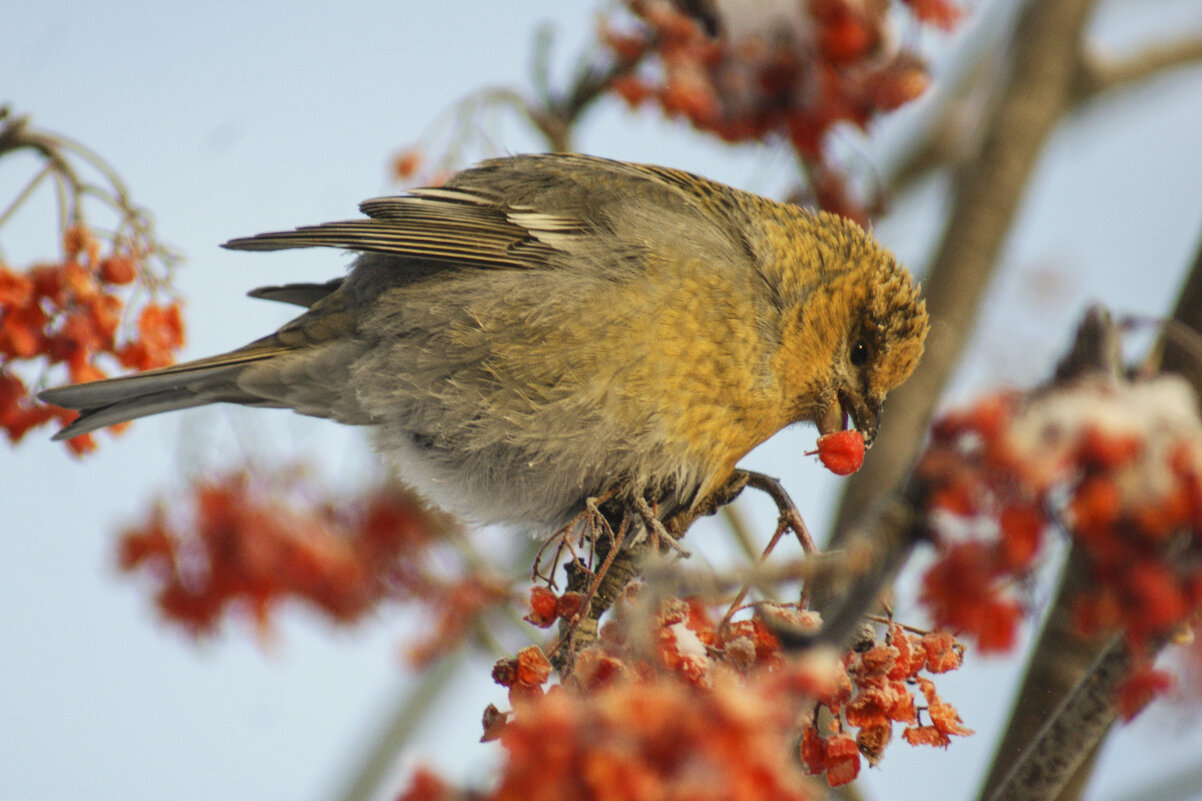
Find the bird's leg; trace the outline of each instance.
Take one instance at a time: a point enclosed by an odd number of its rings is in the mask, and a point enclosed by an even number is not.
[[[561,622],[559,643],[553,650],[552,660],[562,676],[569,675],[575,654],[597,639],[599,618],[613,605],[620,593],[638,576],[638,564],[647,549],[658,553],[662,544],[686,557],[690,555],[668,529],[642,495],[634,493],[630,501],[618,501],[623,494],[620,487],[593,498],[586,499],[584,516],[590,523],[595,572],[577,558],[566,563],[567,591],[583,592],[585,599],[581,612],[574,620]],[[634,519],[640,519],[648,528],[650,536],[638,542],[627,543],[627,534]],[[714,502],[706,514],[710,514],[741,491],[744,483],[726,485],[731,489],[725,500]],[[670,519],[674,531],[683,532],[687,525],[677,530],[682,514]]]
[[[594,528],[599,520],[604,526],[612,542],[614,534],[598,505],[608,500],[619,491],[619,487],[615,487],[595,498],[591,497],[586,499],[584,509],[549,537],[536,552],[531,579],[544,581],[550,589],[557,586],[553,576],[553,571],[558,565],[565,549],[574,561],[579,561],[576,551],[571,542],[571,536],[578,525],[585,524],[585,529]],[[550,562],[552,575],[543,575],[541,568],[543,557],[553,543],[556,551]],[[589,535],[586,530],[585,539],[592,540],[596,538]],[[590,551],[590,565],[596,553]]]
[[[681,538],[691,525],[699,518],[712,515],[737,498],[748,483],[748,473],[737,469],[723,485],[689,509],[678,512],[665,521],[665,526],[677,539]]]
[[[565,564],[566,590],[584,594],[586,600],[577,616],[569,621],[561,621],[559,642],[552,650],[551,660],[563,678],[570,674],[575,655],[597,639],[599,617],[610,608],[622,591],[637,575],[638,560],[646,547],[646,542],[630,545],[625,542],[631,519],[624,503],[612,500],[620,488],[615,488],[595,498],[586,499],[585,505],[592,544],[592,563],[598,567],[593,571],[577,557]]]

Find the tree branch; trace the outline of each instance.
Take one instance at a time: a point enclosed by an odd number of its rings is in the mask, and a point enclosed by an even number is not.
[[[1068,106],[1083,29],[1095,0],[1044,0],[1027,5],[1015,30],[1010,76],[986,127],[987,133],[975,158],[960,170],[953,191],[952,210],[944,236],[924,285],[932,324],[925,355],[913,377],[891,395],[887,419],[870,458],[848,484],[835,522],[836,543],[863,509],[869,507],[882,487],[896,486],[911,464],[925,434],[929,418],[975,326],[980,303],[1034,167],[1046,141]]]
[[[902,156],[882,170],[884,182],[891,193],[898,194],[935,169],[960,165],[968,159],[980,131],[975,102],[990,61],[996,57],[998,49],[994,41],[968,43],[975,53],[974,61],[958,73],[959,77],[941,89],[921,132],[914,137]],[[1074,113],[1103,94],[1137,84],[1171,70],[1202,63],[1202,36],[1194,35],[1171,42],[1161,42],[1150,45],[1133,55],[1116,58],[1103,56],[1087,45],[1081,48],[1071,91],[1069,113]]]
[[[602,65],[582,61],[571,87],[557,96],[548,88],[543,78],[544,89],[539,100],[524,100],[521,105],[524,113],[545,140],[549,151],[556,152],[567,152],[572,150],[572,133],[581,116],[608,88],[614,79],[631,71],[637,66],[641,58],[623,59],[615,56],[612,62]],[[546,68],[536,67],[536,75]]]
[[[1004,735],[995,749],[993,760],[978,797],[983,799],[992,797],[1004,781],[1010,781],[1017,762],[1013,754],[1033,755],[1023,752],[1040,734],[1051,718],[1049,710],[1068,696],[1085,678],[1108,644],[1103,641],[1085,639],[1078,634],[1073,623],[1073,603],[1092,580],[1089,564],[1075,542],[1070,548],[1057,592],[1030,660]],[[1070,381],[1083,375],[1101,373],[1117,379],[1122,371],[1119,335],[1108,314],[1103,309],[1093,309],[1079,327],[1072,349],[1061,361],[1055,372],[1054,381]],[[1082,745],[1090,753],[1067,755],[1040,754],[1043,758],[1073,766],[1073,773],[1058,784],[1063,787],[1058,797],[1063,800],[1079,797],[1091,771],[1099,736],[1093,743]],[[1075,745],[1057,740],[1056,747]]]
[[[1115,635],[1068,697],[1046,717],[1047,723],[1027,746],[1020,757],[1012,763],[1010,771],[986,798],[990,801],[1047,801],[1058,797],[1061,790],[1118,717],[1114,701],[1118,686],[1129,673],[1132,665],[1124,639]]]
[[[1171,323],[1162,334],[1160,367],[1163,371],[1177,373],[1186,378],[1194,388],[1202,409],[1202,359],[1198,344],[1202,336],[1202,235],[1199,242],[1192,266],[1180,290],[1173,314]]]
[[[1090,100],[1101,94],[1147,80],[1169,70],[1202,63],[1202,35],[1195,35],[1170,42],[1163,42],[1147,47],[1134,55],[1120,58],[1110,58],[1086,49],[1079,65],[1074,87],[1074,102],[1081,103]]]
[[[414,686],[401,692],[393,703],[393,708],[370,750],[347,776],[336,797],[340,801],[367,801],[376,796],[397,761],[397,757],[412,734],[425,719],[428,712],[446,693],[446,689],[464,661],[465,651],[462,647],[439,660],[435,667],[425,672]]]

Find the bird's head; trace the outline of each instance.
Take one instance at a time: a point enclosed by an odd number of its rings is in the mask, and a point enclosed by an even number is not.
[[[870,235],[853,222],[820,212],[811,219],[817,224],[799,255],[798,284],[809,289],[789,305],[780,355],[792,386],[795,408],[793,419],[812,421],[823,435],[854,426],[870,446],[878,431],[883,403],[888,392],[907,380],[921,357],[929,325],[927,311],[912,276]]]
[[[815,422],[822,435],[847,428],[849,422],[862,434],[866,445],[871,445],[878,431],[882,407],[887,393],[907,379],[915,368],[923,350],[928,323],[925,307],[906,274],[904,286],[897,286],[900,274],[887,284],[872,287],[837,348],[830,380],[823,393]]]
[[[891,256],[881,251],[883,259],[869,267],[862,276],[863,283],[854,279],[844,285],[841,295],[850,313],[835,351],[829,382],[822,393],[815,423],[822,435],[847,428],[849,422],[862,434],[866,445],[871,445],[878,431],[882,407],[887,393],[902,383],[912,374],[922,354],[929,325],[925,305],[909,273],[899,266]]]

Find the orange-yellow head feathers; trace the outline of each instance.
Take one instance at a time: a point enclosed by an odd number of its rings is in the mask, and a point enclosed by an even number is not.
[[[771,252],[769,270],[776,285],[795,288],[781,294],[781,345],[776,361],[783,382],[793,386],[794,420],[812,420],[823,434],[845,428],[849,418],[870,445],[879,427],[881,410],[886,394],[909,377],[920,359],[929,325],[925,305],[910,274],[874,238],[854,222],[826,212],[811,213],[798,209],[773,215],[764,233]]]

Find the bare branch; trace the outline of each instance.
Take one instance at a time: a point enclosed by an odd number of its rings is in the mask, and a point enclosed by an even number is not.
[[[817,637],[794,638],[782,637],[782,644],[798,646],[820,642],[842,647],[850,645],[864,618],[876,608],[882,591],[889,586],[918,543],[927,537],[925,519],[920,510],[924,508],[925,486],[912,480],[898,492],[883,501],[868,521],[845,538],[843,549],[847,553],[869,556],[862,563],[821,583],[817,581],[811,582],[832,591],[824,593],[825,605],[814,605],[823,617],[823,626]]]
[[[644,579],[663,593],[678,596],[697,596],[713,599],[727,597],[748,585],[771,587],[790,582],[804,582],[817,578],[862,573],[868,563],[865,552],[826,552],[778,563],[762,562],[740,568],[734,568],[717,573],[709,568],[700,569],[687,567],[679,561],[656,560],[644,569]]]
[[[1147,47],[1134,55],[1118,58],[1108,57],[1096,52],[1086,49],[1081,60],[1074,88],[1074,100],[1079,103],[1090,100],[1103,93],[1133,85],[1171,70],[1202,63],[1202,35],[1196,35],[1169,42],[1163,42]]]
[[[1176,325],[1167,328],[1162,339],[1161,367],[1164,371],[1177,373],[1185,377],[1194,388],[1202,405],[1202,359],[1193,343],[1183,340],[1191,330],[1195,335],[1202,334],[1202,237],[1200,239],[1191,269],[1179,293],[1172,320]]]
[[[1000,87],[1000,65],[1005,56],[1005,46],[1011,35],[1013,23],[1005,3],[983,6],[987,17],[973,30],[958,39],[955,51],[922,103],[927,108],[909,123],[902,145],[882,159],[879,167],[882,184],[891,195],[903,193],[915,182],[935,169],[956,166],[970,159],[980,142],[986,122],[982,108]]]
[[[1090,578],[1088,567],[1078,547],[1073,545],[1060,580],[1060,585],[1029,663],[1020,690],[1014,701],[1010,720],[994,751],[993,761],[980,791],[979,798],[987,798],[997,789],[1016,763],[1013,755],[1022,751],[1027,744],[1033,742],[1051,716],[1049,708],[1069,694],[1088,673],[1105,644],[1084,639],[1075,630],[1072,617],[1072,603],[1088,585]],[[1085,772],[1073,785],[1083,786],[1088,775],[1088,763]]]
[[[1004,780],[986,797],[987,801],[1045,801],[1056,798],[1063,787],[1117,718],[1117,711],[1114,701],[1119,684],[1129,674],[1132,664],[1125,642],[1121,636],[1115,635],[1068,697],[1046,717],[1047,723],[1012,765]]]
[[[547,141],[549,150],[557,152],[565,152],[572,149],[572,132],[581,115],[602,95],[614,79],[631,71],[639,62],[616,58],[612,63],[602,66],[591,65],[581,68],[571,87],[558,98],[551,98],[548,104],[536,107],[528,104],[527,115]]]
[[[41,155],[54,174],[64,180],[70,190],[70,205],[67,216],[70,221],[77,215],[84,184],[77,172],[62,152],[62,142],[52,135],[31,128],[29,116],[11,116],[7,108],[0,109],[0,120],[4,123],[0,130],[0,157],[17,150],[30,149]]]
[[[697,21],[709,37],[714,38],[720,34],[722,29],[721,18],[715,0],[676,0],[677,7],[684,13]]]
[[[53,180],[61,230],[84,221],[84,208],[90,200],[107,206],[117,217],[117,227],[105,237],[112,241],[134,242],[143,255],[157,257],[167,269],[180,257],[156,241],[149,213],[132,202],[130,191],[116,170],[93,150],[66,136],[34,127],[28,115],[13,115],[7,107],[0,107],[0,158],[19,150],[33,151],[45,164],[0,212],[0,227],[8,222],[19,208],[28,202],[45,180]],[[166,279],[148,272],[144,279],[153,287],[164,285]],[[99,183],[89,182],[84,176],[90,172],[99,176]]]
[[[989,69],[998,52],[995,42],[971,41],[962,46],[971,48],[975,59],[947,84],[939,88],[930,111],[925,117],[922,130],[913,135],[902,156],[883,169],[884,183],[893,194],[900,193],[934,169],[959,166],[971,157],[971,151],[980,133],[979,114],[975,113],[982,82],[988,80]],[[1103,55],[1087,45],[1082,47],[1071,91],[1069,113],[1074,113],[1103,94],[1137,84],[1171,70],[1202,63],[1202,36],[1194,35],[1171,42],[1161,42],[1147,46],[1136,54],[1116,58]]]
[[[435,667],[425,672],[415,686],[402,692],[394,702],[393,709],[379,735],[374,738],[370,751],[345,779],[345,785],[336,796],[341,801],[365,801],[375,797],[395,764],[397,756],[418,726],[422,724],[433,705],[441,699],[464,661],[464,649],[460,648],[440,659]]]

